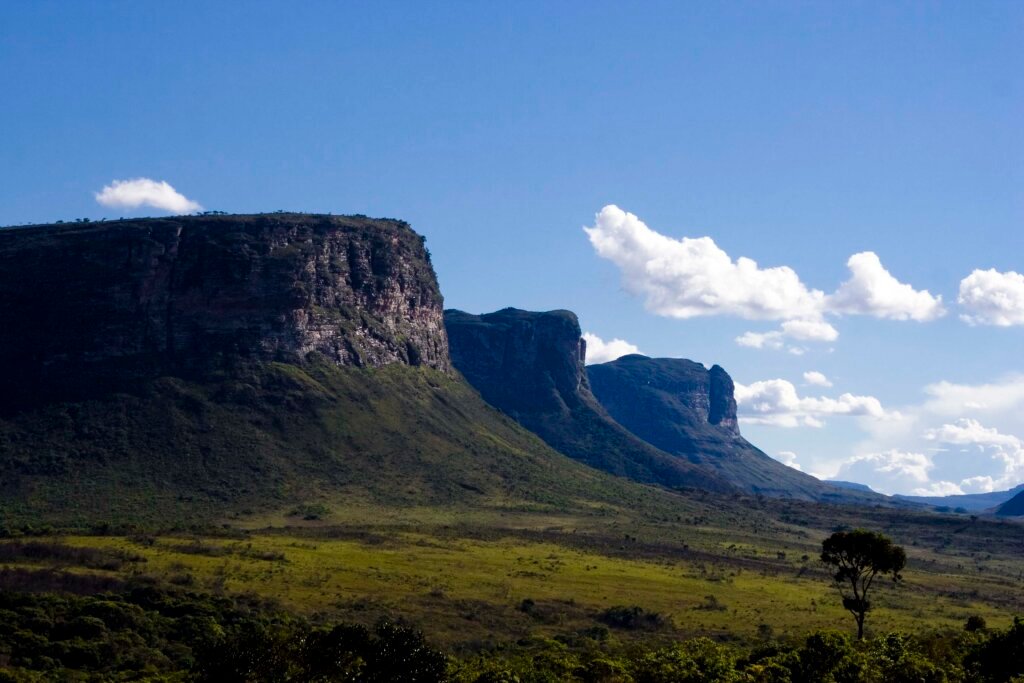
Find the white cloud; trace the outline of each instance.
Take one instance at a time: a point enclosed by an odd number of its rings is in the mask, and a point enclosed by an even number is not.
[[[963,480],[960,485],[964,493],[986,493],[996,491],[996,481],[990,476],[975,476]]]
[[[586,331],[582,336],[586,343],[586,364],[595,364],[608,362],[625,355],[640,353],[637,346],[621,339],[615,338],[606,342],[596,335]]]
[[[780,451],[773,457],[778,461],[790,467],[799,471],[803,471],[800,465],[797,461],[797,454],[791,451]]]
[[[960,486],[952,482],[946,481],[939,481],[933,483],[927,487],[922,487],[912,490],[912,495],[923,496],[938,496],[961,495],[965,492]]]
[[[959,317],[972,325],[1012,326],[1024,324],[1024,275],[1011,271],[1002,273],[993,269],[985,270],[976,269],[960,282],[958,302],[966,311]]]
[[[866,417],[877,419],[891,419],[899,415],[885,410],[877,398],[870,396],[861,396],[845,393],[837,398],[821,397],[800,397],[792,383],[781,378],[755,382],[749,385],[735,384],[735,395],[742,421],[749,423],[789,427],[807,426],[818,427],[824,426],[821,418],[840,415]]]
[[[900,320],[930,321],[946,313],[939,298],[900,282],[885,269],[874,252],[864,252],[851,256],[847,263],[852,275],[832,296],[804,284],[794,270],[786,265],[764,268],[745,256],[734,260],[709,237],[675,239],[654,231],[635,215],[610,204],[597,213],[593,227],[583,227],[596,253],[618,266],[626,291],[643,298],[646,309],[658,315],[683,319],[704,316],[727,315],[749,320],[783,320],[779,330],[764,332],[748,332],[735,339],[739,345],[754,348],[784,349],[799,355],[805,349],[787,345],[784,340],[830,342],[838,339],[838,331],[822,318],[828,314],[856,314]]]
[[[781,349],[784,345],[783,340],[783,335],[781,331],[772,331],[764,333],[747,332],[735,339],[736,343],[741,346],[760,349],[762,348],[777,349]]]
[[[871,436],[857,447],[859,452],[877,453],[895,450],[899,452],[929,453],[929,480],[924,482],[895,481],[886,473],[873,473],[860,466],[861,482],[889,492],[941,494],[956,493],[954,487],[965,493],[1005,490],[1024,482],[1024,439],[1017,435],[1024,433],[1024,375],[1009,375],[995,381],[970,385],[944,381],[925,386],[923,402],[899,408],[900,418],[887,421],[867,421],[859,423]]]
[[[827,322],[819,320],[790,320],[782,323],[780,330],[759,333],[755,332],[747,332],[734,339],[738,345],[753,348],[781,349],[786,348],[791,354],[802,355],[807,349],[792,345],[786,346],[785,339],[792,339],[807,341],[833,341],[838,338],[838,331]]]
[[[844,480],[866,483],[875,490],[884,493],[893,493],[918,490],[931,485],[929,473],[933,466],[931,460],[924,453],[908,452],[892,449],[887,451],[855,456],[842,464],[834,478]]]
[[[806,384],[814,386],[829,387],[833,386],[832,382],[822,373],[818,371],[807,371],[802,374]]]
[[[838,332],[833,326],[826,322],[818,320],[790,320],[781,324],[783,335],[794,339],[808,341],[822,341],[827,342],[834,341],[839,337]]]
[[[1021,441],[1016,436],[1000,433],[996,428],[987,428],[975,419],[961,418],[954,424],[944,424],[940,427],[927,430],[924,435],[925,439],[944,443],[961,445],[974,444],[982,446],[994,446],[1016,448],[1021,448]]]
[[[931,321],[945,314],[941,296],[933,296],[926,290],[914,290],[912,286],[898,281],[882,264],[876,253],[868,251],[852,255],[847,262],[852,277],[842,284],[835,293],[828,298],[827,307],[829,312],[866,315],[897,320]]]
[[[143,205],[178,214],[191,213],[203,209],[200,204],[187,198],[165,181],[157,181],[147,178],[137,178],[129,180],[114,180],[95,195],[96,201],[103,206],[114,208],[136,209]]]
[[[786,266],[762,268],[753,260],[743,257],[734,260],[709,237],[673,239],[654,231],[636,216],[609,204],[597,214],[594,227],[583,228],[598,255],[613,262],[621,270],[624,287],[633,294],[644,297],[646,308],[657,315],[680,318],[716,315],[732,315],[755,320],[815,319],[820,315],[824,294],[806,287],[792,269]]]
[[[1024,375],[1014,374],[995,382],[972,385],[960,384],[943,381],[926,386],[924,390],[928,398],[921,409],[926,412],[941,416],[949,416],[958,417],[965,414],[982,412],[993,413],[1019,412],[1019,409],[1024,409]]]

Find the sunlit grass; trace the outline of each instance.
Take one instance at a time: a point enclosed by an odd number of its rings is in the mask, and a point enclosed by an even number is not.
[[[489,638],[501,640],[529,635],[552,635],[594,625],[601,611],[617,605],[638,606],[670,617],[680,635],[711,634],[754,640],[762,624],[770,625],[777,636],[798,635],[816,628],[848,628],[852,622],[821,572],[799,569],[814,562],[781,559],[756,571],[724,555],[718,560],[687,557],[687,553],[657,558],[632,558],[507,537],[488,540],[396,532],[360,540],[285,533],[256,534],[242,540],[160,537],[151,545],[121,537],[69,537],[63,543],[129,551],[147,559],[122,573],[138,572],[167,582],[204,590],[254,594],[276,601],[283,608],[309,615],[370,621],[382,615],[398,616],[427,628],[439,642],[454,644]],[[959,628],[969,615],[983,615],[993,626],[1009,623],[1012,614],[973,593],[981,588],[999,590],[976,577],[956,574],[917,575],[911,569],[902,588],[880,587],[869,625],[874,631]],[[526,598],[542,606],[549,618],[539,621],[517,609]],[[743,546],[743,553],[766,553],[751,544]]]

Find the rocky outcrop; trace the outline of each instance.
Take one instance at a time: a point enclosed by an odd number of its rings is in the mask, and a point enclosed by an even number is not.
[[[625,356],[611,362],[586,367],[594,396],[616,421],[638,437],[664,451],[713,472],[731,484],[749,493],[819,500],[836,500],[864,494],[841,490],[775,461],[744,439],[739,432],[733,381],[725,370],[715,364],[709,371],[701,364],[686,359],[654,358],[634,354]]]
[[[422,365],[450,372],[441,296],[422,238],[401,221],[297,214],[198,216],[50,225],[0,230],[0,368],[5,384],[4,400],[9,407],[56,395],[72,397],[104,387],[118,388],[135,380],[168,373],[185,374],[227,367],[244,360],[299,362],[313,354],[342,366]]]
[[[532,312],[508,308],[489,314],[475,315],[455,310],[445,311],[445,318],[453,364],[490,404],[508,414],[562,453],[599,469],[645,482],[722,491],[732,489],[710,471],[668,454],[637,438],[612,419],[592,395],[584,363],[586,350],[576,316],[568,311]],[[728,403],[715,405],[723,420],[727,422]]]

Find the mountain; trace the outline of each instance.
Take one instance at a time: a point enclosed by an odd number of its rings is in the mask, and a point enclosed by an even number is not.
[[[690,360],[670,358],[652,358],[633,353],[608,363],[586,366],[593,395],[616,421],[638,437],[685,462],[704,468],[742,490],[750,493],[815,500],[839,500],[866,496],[858,492],[840,489],[787,466],[771,458],[744,439],[739,432],[733,381],[725,370],[716,365],[709,369]]]
[[[996,511],[996,515],[1001,516],[1024,516],[1024,485],[1017,487],[1018,492],[1014,497],[1000,505]]]
[[[338,366],[369,367],[398,362],[450,372],[440,293],[421,237],[400,221],[289,214],[246,216],[207,216],[30,227],[0,231],[0,371],[9,385],[0,407],[19,408],[34,402],[88,396],[99,390],[124,388],[164,373],[200,377],[243,360],[294,362],[315,353]]]
[[[860,483],[840,480],[824,480],[829,484],[839,488],[870,493],[874,492],[869,486]]]
[[[658,504],[686,507],[686,500],[597,472],[563,456],[484,402],[451,368],[440,291],[422,238],[400,221],[320,215],[274,214],[234,216],[199,216],[51,225],[0,230],[0,370],[5,378],[0,413],[0,525],[42,522],[70,526],[125,524],[190,526],[322,503],[335,510],[365,506],[448,506],[505,510],[517,505],[538,509]]]
[[[988,510],[995,508],[1008,501],[1016,495],[1024,491],[1024,483],[1007,491],[943,496],[910,496],[898,494],[892,497],[900,500],[924,504],[937,507],[947,507],[953,509],[960,508],[973,512]]]
[[[585,365],[585,346],[576,316],[568,311],[531,312],[508,308],[493,313],[476,315],[456,310],[444,311],[452,363],[485,400],[537,434],[555,450],[598,469],[646,483],[656,483],[671,487],[695,487],[713,491],[728,491],[734,488],[705,468],[669,454],[643,441],[612,419],[591,393]]]

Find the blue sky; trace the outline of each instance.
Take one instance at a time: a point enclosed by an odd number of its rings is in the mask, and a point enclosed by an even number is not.
[[[745,434],[768,452],[818,474],[859,479],[885,491],[978,490],[1024,480],[1024,311],[1016,318],[1024,249],[1024,5],[1018,3],[582,3],[239,3],[37,2],[0,5],[0,224],[162,213],[157,208],[101,206],[94,195],[113,181],[144,177],[164,181],[205,208],[241,212],[288,209],[401,217],[427,236],[448,305],[479,313],[507,306],[574,309],[585,329],[603,339],[622,338],[649,355],[681,356],[723,365],[744,388]],[[736,306],[711,303],[694,316],[651,303],[652,286],[668,298],[692,297],[709,254],[669,246],[668,272],[653,285],[642,275],[658,254],[638,254],[629,238],[601,254],[584,231],[608,204],[636,217],[618,226],[635,238],[640,225],[670,240],[707,237],[730,259],[752,258],[760,268],[788,267],[806,291],[819,291],[830,303],[792,317],[785,301],[770,312],[742,298],[772,293],[772,274],[737,285],[728,270],[721,278]],[[851,277],[849,257],[871,251],[908,297],[868,273],[842,306],[830,297]],[[838,335],[832,342],[769,336],[758,349],[735,342],[746,333],[768,334],[791,321],[828,323]],[[978,268],[995,274],[972,282],[970,307],[957,304],[962,281]],[[803,376],[821,372],[833,386],[815,386]]]

